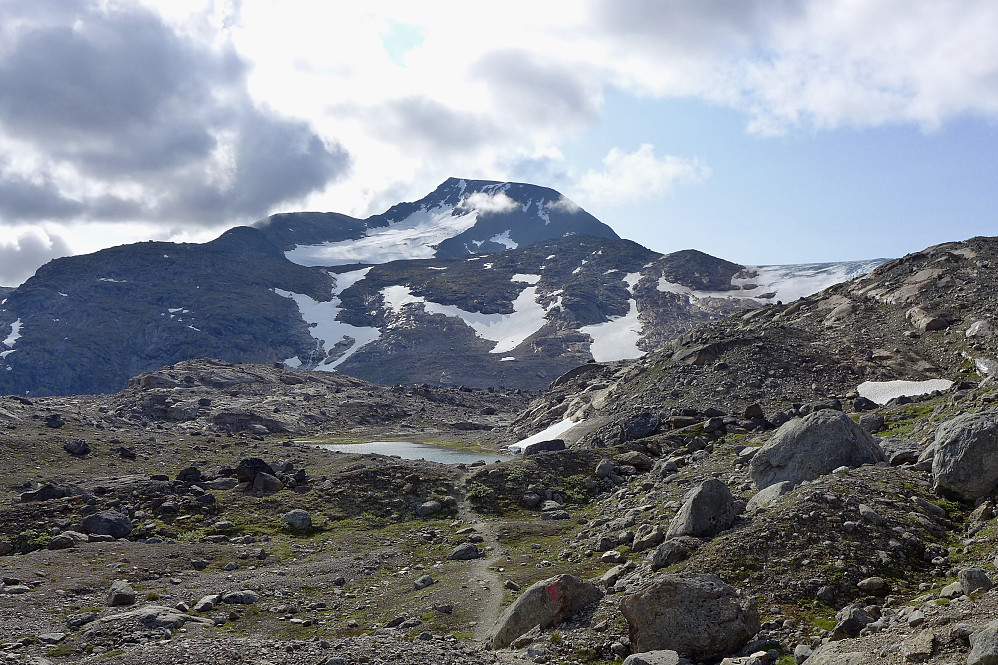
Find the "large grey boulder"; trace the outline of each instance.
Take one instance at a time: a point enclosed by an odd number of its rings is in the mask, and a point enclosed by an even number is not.
[[[672,650],[698,661],[716,659],[735,652],[745,644],[759,631],[760,623],[758,611],[754,600],[712,575],[684,574],[680,575],[667,575],[636,593],[623,598],[620,605],[623,616],[628,623],[632,651]]]
[[[831,642],[820,646],[805,662],[809,665],[874,665],[875,661],[873,655],[865,652],[848,650],[851,648],[835,642]]]
[[[837,410],[821,409],[799,419],[793,419],[779,428],[767,443],[763,445],[750,462],[750,472],[755,483],[761,489],[782,481],[787,481],[797,484],[806,480],[812,480],[828,473],[841,466],[855,467],[885,461],[884,455],[874,438],[847,415]]]
[[[993,411],[961,415],[940,425],[936,432],[931,470],[935,489],[938,493],[967,500],[989,495],[998,485],[998,415]]]
[[[289,529],[298,533],[303,533],[309,531],[312,527],[312,517],[310,513],[302,509],[294,509],[282,515],[281,520],[288,525]]]
[[[84,634],[84,638],[107,630],[107,624],[124,625],[132,623],[137,623],[149,629],[160,628],[178,629],[187,623],[196,623],[206,625],[212,625],[212,620],[197,617],[186,614],[177,609],[155,605],[146,605],[121,613],[104,616],[89,624],[88,631]]]
[[[967,659],[967,665],[998,665],[998,620],[990,623],[985,627],[971,634],[969,638],[971,649]]]
[[[121,538],[129,534],[132,529],[132,523],[128,516],[120,512],[112,510],[108,510],[95,513],[84,518],[82,524],[84,533],[96,535],[107,535],[117,538]]]
[[[115,580],[112,584],[109,591],[107,603],[110,607],[132,605],[136,602],[136,592],[126,580]]]
[[[670,525],[666,535],[669,540],[680,536],[711,537],[731,526],[737,517],[741,505],[736,503],[727,485],[718,479],[712,478],[705,481],[687,495],[684,503]]]
[[[572,575],[562,574],[536,583],[527,588],[499,617],[490,638],[493,649],[499,649],[507,647],[518,637],[537,625],[545,628],[558,625],[600,599],[603,595],[597,586]]]

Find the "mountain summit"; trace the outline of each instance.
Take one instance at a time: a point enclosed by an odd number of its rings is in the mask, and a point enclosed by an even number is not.
[[[382,213],[363,220],[335,213],[284,213],[271,216],[254,225],[285,251],[289,259],[302,265],[325,266],[384,263],[392,260],[460,257],[476,254],[498,252],[569,235],[581,235],[617,239],[615,231],[554,190],[530,184],[450,178],[425,197],[415,202],[401,203]]]

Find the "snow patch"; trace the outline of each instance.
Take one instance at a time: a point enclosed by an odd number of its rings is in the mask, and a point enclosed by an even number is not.
[[[617,317],[603,323],[581,327],[579,331],[590,336],[593,340],[589,350],[596,362],[610,362],[619,360],[639,358],[646,353],[636,346],[641,338],[643,324],[639,321],[637,307],[634,299],[629,299],[629,312],[621,317]]]
[[[390,223],[387,227],[367,228],[365,236],[359,239],[339,241],[314,245],[300,245],[284,254],[289,260],[300,265],[313,266],[330,266],[360,263],[384,263],[395,260],[432,258],[439,243],[470,229],[477,222],[478,212],[473,210],[464,214],[453,214],[457,209],[445,204],[431,209],[422,208],[402,220]]]
[[[533,285],[538,283],[541,277],[540,275],[528,274],[516,273],[511,278],[511,282],[521,282]]]
[[[366,273],[367,269],[340,274],[330,302],[318,302],[308,296],[278,289],[273,289],[277,294],[294,300],[304,321],[309,324],[309,333],[316,342],[319,358],[310,358],[307,364],[312,365],[328,354],[329,349],[347,337],[353,338],[354,342],[345,353],[331,363],[319,363],[314,368],[323,371],[332,371],[364,346],[380,337],[380,330],[373,327],[359,327],[335,320],[340,311],[340,300],[337,296],[343,289],[362,278],[356,273]]]
[[[3,345],[7,347],[7,350],[0,352],[0,358],[6,358],[7,356],[15,351],[14,346],[16,342],[21,336],[20,332],[23,326],[21,319],[19,318],[11,324],[11,332],[3,342]]]
[[[775,293],[769,300],[787,303],[819,292],[833,285],[864,275],[884,262],[880,259],[875,260],[834,263],[814,263],[810,264],[755,266],[747,267],[746,271],[756,273],[752,276],[732,278],[732,285],[743,288],[732,293],[742,297],[758,298],[763,295]],[[744,289],[745,285],[755,285],[755,288]]]
[[[507,356],[502,358],[501,357],[500,362],[516,361],[516,358],[511,356]]]
[[[332,296],[339,296],[343,291],[365,278],[371,268],[367,267],[362,269],[333,274],[335,282],[332,291]]]
[[[111,283],[127,283],[127,281],[119,280],[118,280],[111,278],[101,277],[103,278],[98,278],[98,281],[106,282]]]
[[[522,453],[524,448],[529,445],[537,442],[550,440],[558,437],[565,432],[569,430],[577,424],[568,417],[531,436],[516,442],[508,446],[509,451],[516,453]]]
[[[858,394],[883,406],[892,399],[903,396],[911,397],[923,395],[936,391],[944,391],[952,387],[953,381],[945,379],[931,379],[922,381],[912,381],[898,380],[882,382],[866,381],[857,387]]]
[[[494,235],[489,240],[495,243],[504,245],[508,249],[515,249],[518,247],[518,243],[510,238],[511,230],[507,230],[500,234]]]

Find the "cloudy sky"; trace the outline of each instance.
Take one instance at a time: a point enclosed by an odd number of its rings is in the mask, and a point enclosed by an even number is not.
[[[532,182],[557,188],[625,236],[662,252],[694,247],[742,263],[785,263],[895,256],[939,242],[998,231],[998,3],[974,0],[774,0],[767,2],[705,2],[701,0],[611,0],[489,3],[385,1],[371,3],[282,0],[0,0],[0,284],[16,285],[53,257],[144,239],[204,241],[232,226],[286,210],[329,210],[367,217],[400,201],[420,198],[448,176]]]

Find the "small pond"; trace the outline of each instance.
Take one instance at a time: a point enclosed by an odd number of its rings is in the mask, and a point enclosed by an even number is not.
[[[511,460],[513,456],[493,453],[450,448],[414,442],[396,441],[376,441],[367,443],[345,444],[320,444],[315,447],[331,451],[354,454],[378,454],[388,456],[395,456],[405,459],[416,459],[447,464],[470,464],[480,461],[488,463]]]

